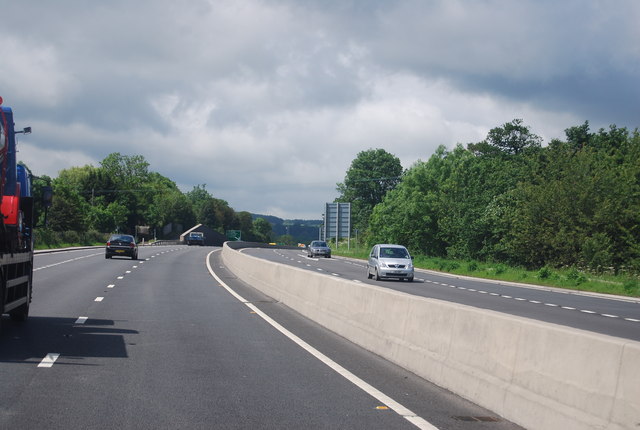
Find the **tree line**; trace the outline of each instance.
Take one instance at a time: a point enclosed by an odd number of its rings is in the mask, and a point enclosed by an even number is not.
[[[365,236],[369,244],[384,242],[399,243],[428,256],[499,262],[530,268],[570,266],[597,271],[622,270],[640,274],[640,133],[614,126],[591,133],[588,122],[565,130],[566,139],[553,139],[547,146],[520,118],[490,130],[484,141],[457,146],[451,150],[441,145],[427,161],[419,161],[403,172],[398,158],[381,149],[361,152],[353,162],[343,183],[338,184],[339,201],[352,201],[354,224]]]
[[[34,177],[33,186],[37,204],[36,209],[37,224],[43,227],[45,223],[45,211],[37,198],[46,184],[52,186],[54,196],[52,205],[47,214],[46,228],[55,232],[80,232],[93,231],[103,233],[117,232],[136,234],[136,226],[149,226],[149,236],[165,239],[177,239],[181,233],[199,223],[203,224],[223,234],[228,230],[241,230],[243,240],[267,242],[271,240],[271,225],[261,217],[254,220],[250,212],[235,212],[225,200],[213,197],[206,189],[206,185],[196,185],[190,192],[183,193],[173,181],[149,169],[149,163],[140,155],[128,156],[116,152],[108,155],[98,166],[73,167],[60,171],[58,177]]]

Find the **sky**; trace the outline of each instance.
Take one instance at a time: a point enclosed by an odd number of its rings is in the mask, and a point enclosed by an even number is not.
[[[32,0],[28,1],[0,0],[2,35],[0,43],[0,95],[13,110],[17,127],[32,126],[33,134],[19,136],[18,157],[37,175],[58,176],[59,170],[87,165],[97,166],[108,154],[141,155],[150,163],[149,169],[173,180],[184,193],[203,183],[212,196],[225,200],[236,210],[293,219],[320,219],[325,204],[337,198],[336,183],[342,182],[352,161],[363,151],[381,148],[398,157],[405,169],[429,158],[440,144],[452,149],[457,145],[483,141],[490,129],[519,118],[547,143],[554,138],[565,139],[564,129],[589,121],[592,132],[612,124],[632,130],[640,126],[640,7],[637,0],[193,0]]]

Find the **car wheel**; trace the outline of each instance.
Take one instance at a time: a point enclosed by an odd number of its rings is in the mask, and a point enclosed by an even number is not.
[[[108,259],[112,258],[111,257],[110,255],[106,254],[105,253],[105,258]]]
[[[414,281],[414,277],[412,276],[408,278],[407,279],[408,282],[412,282]]]
[[[378,272],[378,270],[376,267],[375,274],[375,279],[376,281],[380,281],[381,279],[381,278]]]
[[[367,267],[367,279],[371,279],[372,278],[372,274],[370,272],[369,267]]]

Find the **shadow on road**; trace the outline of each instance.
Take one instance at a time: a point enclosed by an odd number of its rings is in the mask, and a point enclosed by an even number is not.
[[[3,316],[2,333],[0,333],[0,362],[27,363],[38,362],[49,353],[58,353],[67,358],[77,358],[80,366],[82,358],[100,357],[127,358],[127,353],[124,335],[139,333],[134,330],[116,329],[114,320],[94,319],[89,319],[83,324],[76,324],[77,318],[43,317],[30,317],[24,322],[14,322]]]

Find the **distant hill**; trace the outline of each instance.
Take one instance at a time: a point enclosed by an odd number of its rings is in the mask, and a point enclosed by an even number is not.
[[[285,220],[274,216],[268,215],[252,214],[253,219],[262,218],[269,222],[272,226],[272,231],[274,232],[275,236],[290,235],[299,243],[308,243],[319,238],[319,230],[322,225],[322,220],[302,220],[298,219],[292,220]]]

